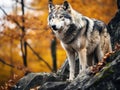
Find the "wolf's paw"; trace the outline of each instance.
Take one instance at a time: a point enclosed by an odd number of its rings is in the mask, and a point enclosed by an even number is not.
[[[79,74],[85,74],[90,75],[91,73],[91,69],[89,67],[84,70],[80,70]]]
[[[86,71],[85,70],[81,70],[80,69],[79,74],[86,73]]]
[[[66,82],[72,82],[74,80],[68,79],[66,79]]]
[[[74,79],[75,78],[70,78],[65,81],[69,82],[72,82]]]

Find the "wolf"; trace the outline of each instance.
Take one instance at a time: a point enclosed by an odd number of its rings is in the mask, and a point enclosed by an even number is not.
[[[75,60],[78,56],[79,60],[79,74],[83,72],[85,72],[86,68],[95,64],[102,59],[107,52],[111,52],[112,50],[111,45],[110,36],[107,30],[105,23],[99,20],[85,16],[73,9],[69,2],[65,0],[64,0],[63,4],[59,5],[54,5],[52,0],[49,0],[48,3],[49,11],[48,20],[48,24],[49,26],[55,34],[58,39],[59,39],[62,46],[65,50],[68,58],[69,66],[69,71],[70,71],[69,75],[69,79],[70,81],[74,79],[75,77]]]

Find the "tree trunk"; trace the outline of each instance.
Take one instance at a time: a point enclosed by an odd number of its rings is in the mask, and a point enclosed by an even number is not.
[[[56,52],[56,38],[55,36],[51,43],[51,53],[53,65],[53,72],[56,72],[57,70],[57,65]]]
[[[21,4],[22,14],[22,29],[21,27],[22,31],[21,40],[21,45],[22,57],[24,66],[27,67],[27,44],[25,38],[24,39],[25,33],[25,29],[24,22],[25,24],[24,13],[25,13],[24,6],[24,0],[21,0]]]

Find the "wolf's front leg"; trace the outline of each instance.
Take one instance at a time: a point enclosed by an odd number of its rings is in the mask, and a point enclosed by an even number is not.
[[[78,52],[79,54],[79,74],[84,71],[86,70],[87,66],[87,51],[85,47],[84,49],[82,49]]]
[[[71,51],[73,52],[69,51],[67,51],[68,60],[69,64],[69,81],[73,80],[75,77],[75,52]]]

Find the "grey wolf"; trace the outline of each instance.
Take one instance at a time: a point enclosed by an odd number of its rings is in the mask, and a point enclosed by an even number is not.
[[[48,23],[50,27],[60,41],[62,46],[65,50],[68,58],[70,72],[69,76],[69,80],[73,80],[75,77],[75,60],[78,56],[79,60],[79,74],[83,72],[85,72],[86,68],[90,66],[95,64],[97,62],[102,59],[105,54],[112,51],[111,47],[110,36],[108,32],[107,31],[106,24],[101,21],[84,16],[73,9],[69,3],[65,0],[63,4],[61,5],[54,5],[52,1],[53,0],[49,0],[49,5],[48,3],[49,10]]]

